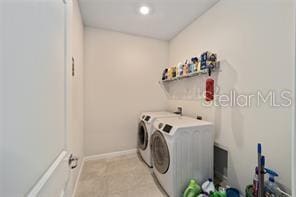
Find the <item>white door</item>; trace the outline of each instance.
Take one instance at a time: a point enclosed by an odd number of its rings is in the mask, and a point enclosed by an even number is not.
[[[62,0],[1,0],[1,12],[2,18],[0,30],[2,37],[2,74],[1,79],[3,84],[1,94],[2,105],[1,146],[1,196],[9,197],[28,196],[46,196],[50,197],[63,196],[66,187],[70,172],[68,165],[69,151],[67,147],[69,126],[69,96],[70,86],[68,78],[70,74],[68,65],[70,64],[68,35],[69,25],[68,5]]]

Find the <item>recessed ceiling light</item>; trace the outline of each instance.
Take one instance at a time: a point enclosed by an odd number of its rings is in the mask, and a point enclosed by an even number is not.
[[[140,14],[144,15],[148,15],[150,12],[150,7],[146,6],[141,6],[139,9]]]

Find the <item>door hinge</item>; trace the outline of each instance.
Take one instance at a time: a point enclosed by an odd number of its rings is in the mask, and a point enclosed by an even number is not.
[[[72,76],[76,75],[75,74],[75,61],[73,56],[72,58]]]

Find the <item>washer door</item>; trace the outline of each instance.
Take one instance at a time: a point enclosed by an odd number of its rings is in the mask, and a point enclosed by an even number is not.
[[[154,165],[158,172],[162,174],[165,174],[168,170],[170,166],[170,156],[168,147],[165,139],[163,135],[160,131],[155,131],[151,137],[151,146],[152,158],[154,162]]]
[[[146,127],[144,121],[141,121],[138,126],[138,146],[141,150],[145,150],[147,148],[148,142],[148,135]]]

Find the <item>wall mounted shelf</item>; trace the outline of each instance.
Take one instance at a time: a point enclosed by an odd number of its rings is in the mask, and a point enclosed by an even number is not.
[[[189,78],[202,75],[207,75],[208,73],[208,69],[203,69],[205,70],[202,70],[198,72],[191,73],[187,75],[175,77],[171,79],[161,80],[160,79],[159,83],[167,83],[173,81]],[[216,71],[220,72],[220,62],[217,62],[216,66],[213,70],[212,68],[212,73],[214,72],[218,72]]]

